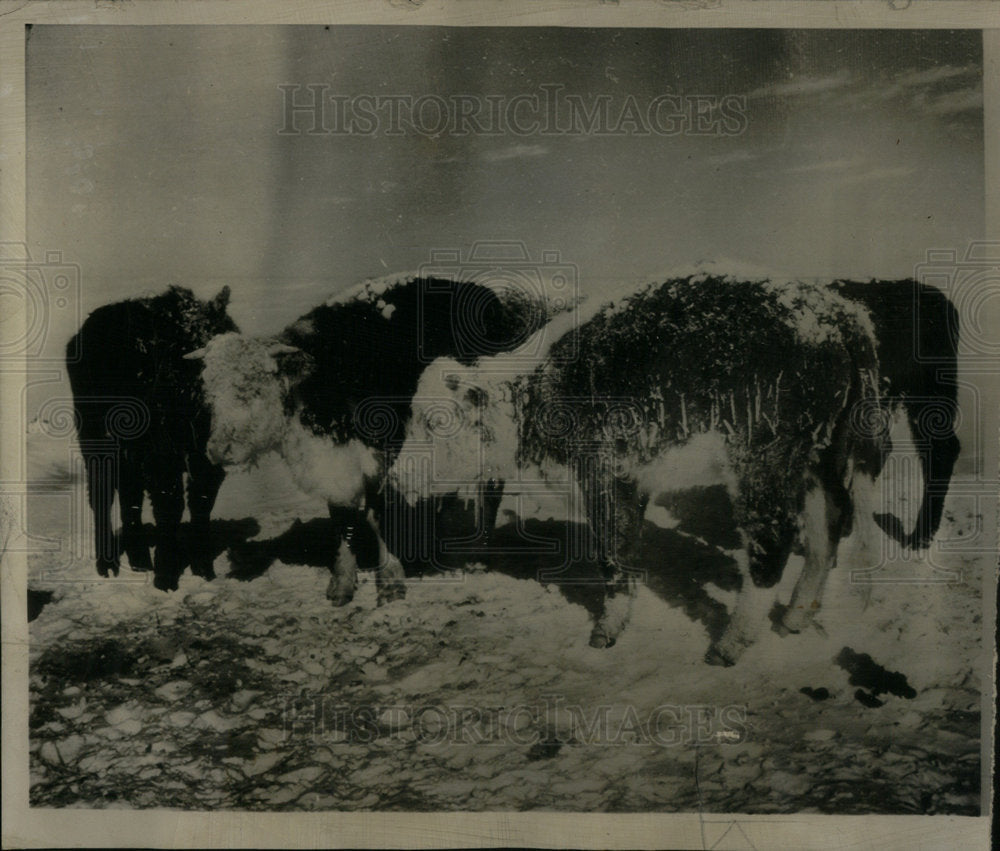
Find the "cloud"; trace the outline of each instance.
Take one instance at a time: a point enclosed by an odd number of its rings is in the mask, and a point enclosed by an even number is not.
[[[497,162],[534,157],[543,156],[547,154],[548,150],[545,146],[537,144],[516,144],[503,149],[485,152],[484,158],[490,162]]]
[[[824,176],[839,185],[850,185],[874,181],[896,179],[911,176],[917,169],[913,165],[874,165],[859,158],[839,158],[793,166],[783,169],[784,173],[790,175],[814,175],[819,178]]]
[[[899,74],[893,82],[896,87],[907,88],[929,86],[958,77],[979,75],[980,70],[977,66],[971,65],[957,67],[949,65],[946,65],[919,71],[914,69]]]
[[[757,152],[744,149],[740,149],[726,153],[710,156],[706,158],[702,161],[704,165],[717,167],[750,162],[760,159],[763,155],[761,152]]]
[[[916,166],[900,166],[887,166],[877,167],[864,172],[855,173],[843,178],[840,182],[846,184],[866,183],[883,180],[896,180],[909,177],[917,171]]]
[[[970,77],[981,78],[981,69],[975,65],[957,66],[946,65],[922,70],[910,69],[887,81],[870,84],[859,90],[841,95],[841,105],[847,108],[855,108],[863,110],[880,109],[889,101],[907,99],[906,107],[937,117],[982,107],[981,81],[970,88],[965,81]]]
[[[923,94],[914,99],[914,106],[929,114],[937,116],[952,115],[968,111],[979,110],[983,109],[983,92],[980,86],[945,93],[931,98]]]
[[[854,159],[844,158],[803,164],[786,168],[784,170],[786,174],[804,174],[821,172],[842,171],[859,165],[858,161]]]
[[[803,77],[780,83],[769,84],[751,91],[747,96],[751,99],[765,97],[787,97],[807,95],[823,94],[841,89],[852,83],[852,77],[846,70],[834,75],[822,77]]]
[[[818,77],[803,77],[766,85],[748,93],[750,99],[765,97],[780,98],[814,96],[822,97],[835,108],[866,111],[883,108],[888,101],[901,101],[910,109],[932,116],[945,116],[982,108],[981,67],[970,64],[961,66],[943,65],[920,69],[910,68],[891,77],[879,80],[866,80],[844,71],[834,75]],[[968,85],[970,77],[977,81],[973,86]]]

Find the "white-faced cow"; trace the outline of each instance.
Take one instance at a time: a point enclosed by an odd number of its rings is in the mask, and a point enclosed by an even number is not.
[[[277,452],[284,458],[299,487],[327,502],[332,519],[344,531],[326,595],[338,606],[348,602],[356,591],[356,567],[375,568],[379,603],[404,594],[402,565],[382,540],[378,513],[384,505],[384,473],[403,440],[412,398],[421,372],[432,359],[447,356],[469,365],[478,357],[514,349],[545,323],[550,307],[541,299],[534,301],[523,292],[498,292],[482,284],[411,275],[368,282],[310,311],[275,337],[261,339],[226,333],[188,356],[203,360],[206,394],[212,409],[211,437],[207,449],[210,459],[229,466],[251,463],[267,452]]]
[[[940,525],[947,490],[960,447],[955,431],[957,408],[957,348],[959,329],[958,312],[942,292],[931,286],[911,280],[873,282],[836,281],[833,288],[845,297],[863,304],[870,313],[875,329],[883,387],[885,411],[901,408],[905,414],[914,440],[920,450],[919,457],[923,475],[923,493],[914,528],[908,531],[893,515],[879,514],[875,518],[885,532],[906,546],[919,550],[929,546]],[[887,440],[884,449],[892,449]]]
[[[177,535],[184,506],[183,475],[188,472],[187,498],[192,528],[191,566],[194,572],[211,578],[212,560],[209,543],[209,518],[225,472],[204,456],[210,418],[203,399],[198,365],[183,356],[215,335],[238,330],[226,312],[230,292],[227,286],[210,302],[198,301],[189,289],[173,286],[161,295],[124,301],[99,308],[88,317],[67,348],[67,370],[74,398],[80,447],[85,463],[89,499],[94,517],[97,572],[102,576],[119,573],[119,549],[112,532],[111,509],[117,490],[122,520],[121,544],[134,571],[145,571],[153,567],[141,520],[144,491],[150,494],[155,522],[155,586],[164,590],[175,589],[183,564]]]
[[[774,604],[775,587],[787,559],[751,559],[749,555],[771,551],[789,535],[800,541],[806,565],[782,619],[788,630],[802,630],[816,608],[839,541],[851,526],[855,479],[865,478],[857,511],[870,519],[870,485],[880,462],[879,434],[853,427],[852,417],[866,400],[878,400],[878,368],[873,329],[866,310],[824,286],[699,274],[652,286],[600,308],[591,318],[556,339],[537,368],[519,373],[501,355],[470,366],[445,358],[427,368],[415,398],[406,441],[389,478],[409,500],[426,495],[430,484],[415,474],[407,456],[434,448],[436,474],[467,482],[488,477],[513,479],[524,467],[568,467],[573,471],[605,573],[605,606],[590,636],[593,647],[610,646],[626,624],[636,585],[632,565],[648,496],[657,491],[720,484],[727,488],[745,551],[739,560],[744,584],[726,631],[708,652],[707,661],[731,665],[749,644]],[[454,422],[443,437],[436,432],[443,398],[451,401]]]

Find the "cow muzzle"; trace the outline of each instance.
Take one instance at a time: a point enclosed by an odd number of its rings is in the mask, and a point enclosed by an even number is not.
[[[206,456],[211,463],[222,466],[229,466],[241,463],[235,456],[233,444],[231,441],[210,441],[206,447]]]

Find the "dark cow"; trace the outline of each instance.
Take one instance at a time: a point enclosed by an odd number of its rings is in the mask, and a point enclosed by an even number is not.
[[[914,528],[908,531],[893,515],[879,514],[876,519],[885,532],[907,547],[922,549],[929,546],[940,525],[945,498],[960,445],[954,430],[957,411],[957,348],[959,329],[958,312],[942,292],[931,286],[911,280],[858,282],[841,280],[834,283],[835,290],[846,297],[862,304],[868,309],[874,324],[886,409],[903,408],[914,440],[919,448],[924,483],[923,494]],[[892,449],[887,441],[884,450]]]
[[[515,349],[548,318],[548,307],[519,293],[502,294],[476,283],[413,276],[371,281],[310,311],[275,337],[262,339],[226,333],[189,356],[203,359],[206,391],[212,408],[212,434],[208,446],[209,458],[227,465],[244,465],[273,450],[283,456],[300,488],[325,500],[336,526],[344,530],[327,595],[337,606],[347,603],[356,591],[356,564],[376,570],[379,603],[404,594],[402,566],[383,541],[379,514],[387,501],[382,491],[385,470],[402,442],[411,400],[422,370],[431,359],[446,355],[468,365],[481,356]],[[497,500],[491,500],[493,515],[483,519],[484,529],[493,526]]]
[[[177,536],[184,507],[183,474],[188,473],[187,502],[191,518],[193,548],[190,557],[193,572],[211,578],[212,564],[209,548],[209,517],[225,474],[220,467],[209,462],[205,454],[209,423],[199,377],[199,365],[183,358],[189,350],[205,344],[214,335],[238,330],[226,311],[230,293],[227,286],[210,302],[198,301],[189,289],[173,286],[161,295],[124,301],[99,308],[88,317],[67,348],[67,367],[76,411],[80,449],[85,461],[89,500],[94,516],[97,572],[102,576],[119,573],[119,550],[112,531],[111,508],[117,491],[121,513],[121,546],[134,570],[147,571],[153,567],[141,520],[144,491],[150,494],[155,522],[155,587],[165,590],[175,589],[183,563]]]
[[[774,604],[774,589],[787,560],[751,559],[749,555],[775,550],[775,542],[798,539],[806,564],[782,620],[790,631],[802,630],[818,605],[827,570],[835,561],[837,542],[849,532],[853,514],[871,517],[869,497],[880,454],[880,434],[854,427],[853,418],[866,401],[877,401],[878,381],[874,334],[867,312],[824,286],[699,274],[654,285],[604,307],[577,329],[558,336],[536,369],[520,372],[501,355],[470,367],[446,358],[428,367],[415,397],[408,437],[389,478],[409,500],[426,495],[429,486],[408,461],[411,446],[418,456],[434,445],[434,474],[467,482],[489,476],[511,479],[527,467],[570,467],[577,483],[605,572],[605,607],[591,634],[592,646],[610,646],[626,624],[635,587],[632,564],[649,493],[717,483],[726,486],[746,552],[739,557],[744,583],[727,630],[709,651],[708,661],[731,664],[749,644]],[[439,436],[435,421],[443,397],[451,398],[454,419],[464,424]]]

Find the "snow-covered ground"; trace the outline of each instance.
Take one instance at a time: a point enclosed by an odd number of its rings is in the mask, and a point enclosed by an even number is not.
[[[99,580],[84,547],[91,533],[81,479],[70,472],[73,442],[40,431],[27,436],[32,485],[27,508],[34,549],[29,566],[31,717],[31,803],[38,806],[305,809],[672,811],[979,814],[983,584],[993,560],[939,544],[920,560],[893,553],[874,578],[912,581],[872,584],[867,595],[850,582],[852,540],[846,542],[818,618],[824,630],[782,637],[769,629],[733,668],[709,667],[702,656],[735,597],[735,568],[724,552],[678,529],[647,523],[643,567],[648,571],[630,625],[614,647],[598,651],[588,646],[593,585],[536,581],[547,557],[508,554],[489,566],[412,581],[406,599],[376,608],[373,578],[366,575],[352,604],[335,609],[325,597],[324,508],[296,490],[278,461],[226,479],[214,517],[219,553],[212,583],[185,573],[177,593],[156,592],[149,576],[123,568],[119,578]],[[232,579],[225,547],[249,536],[260,542],[283,535],[281,558],[253,580]],[[940,540],[954,542],[974,534],[979,519],[959,496],[949,500]],[[708,492],[671,511],[702,535],[714,508]],[[799,560],[793,559],[778,596],[786,602]],[[566,523],[538,521],[533,532],[566,533]],[[668,511],[654,505],[648,519],[662,523]],[[517,537],[510,524],[498,532],[508,543]]]

